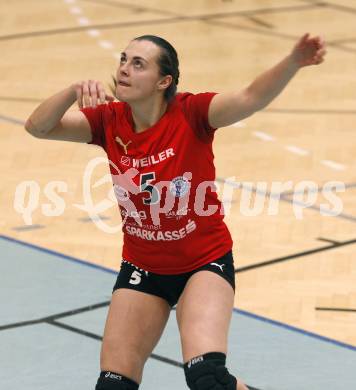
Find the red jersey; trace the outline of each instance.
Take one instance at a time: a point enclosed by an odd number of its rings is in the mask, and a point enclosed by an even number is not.
[[[232,239],[224,220],[224,211],[214,186],[215,174],[214,157],[212,147],[215,129],[210,127],[208,120],[208,107],[215,93],[178,93],[169,104],[165,113],[156,124],[140,133],[135,134],[131,108],[126,102],[113,102],[82,110],[89,122],[92,130],[92,143],[103,147],[108,156],[115,191],[123,221],[124,242],[122,252],[122,257],[138,267],[150,272],[161,274],[176,274],[188,272],[211,262],[222,256],[232,248]]]

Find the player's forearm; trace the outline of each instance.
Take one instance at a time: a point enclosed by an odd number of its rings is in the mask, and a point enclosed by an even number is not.
[[[34,111],[27,120],[25,126],[26,130],[35,135],[43,135],[47,133],[51,130],[58,124],[65,113],[77,99],[75,88],[73,85],[44,100]]]
[[[275,97],[279,95],[296,73],[300,67],[292,58],[291,56],[286,56],[283,60],[273,67],[256,78],[247,88],[247,92],[254,106],[254,111],[260,110],[269,104]]]

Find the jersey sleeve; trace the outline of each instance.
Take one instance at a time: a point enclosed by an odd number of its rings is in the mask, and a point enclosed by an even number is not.
[[[212,142],[216,128],[211,127],[208,120],[208,112],[210,103],[212,99],[217,93],[213,92],[206,92],[202,93],[195,94],[189,93],[183,93],[181,97],[181,101],[184,114],[188,122],[192,128],[198,138],[205,142]]]
[[[92,144],[100,146],[105,149],[106,140],[105,139],[105,126],[107,119],[106,104],[102,104],[95,107],[87,107],[80,110],[83,112],[87,119],[91,127],[92,139],[88,144]]]

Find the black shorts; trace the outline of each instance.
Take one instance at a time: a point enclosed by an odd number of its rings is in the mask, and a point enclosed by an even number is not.
[[[113,291],[122,288],[131,289],[158,296],[166,300],[171,307],[175,306],[189,278],[195,273],[202,270],[207,270],[215,273],[219,275],[227,281],[235,292],[235,272],[232,252],[231,250],[223,256],[207,264],[192,271],[185,273],[173,275],[164,275],[153,273],[144,270],[123,259],[121,266]]]

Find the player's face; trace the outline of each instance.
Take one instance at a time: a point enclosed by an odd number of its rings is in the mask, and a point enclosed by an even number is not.
[[[151,97],[155,94],[160,92],[158,86],[162,77],[159,72],[159,68],[157,61],[160,54],[160,48],[152,42],[143,40],[138,42],[134,40],[129,44],[121,55],[121,59],[117,71],[116,78],[117,82],[116,95],[120,101],[132,102],[144,100]]]

